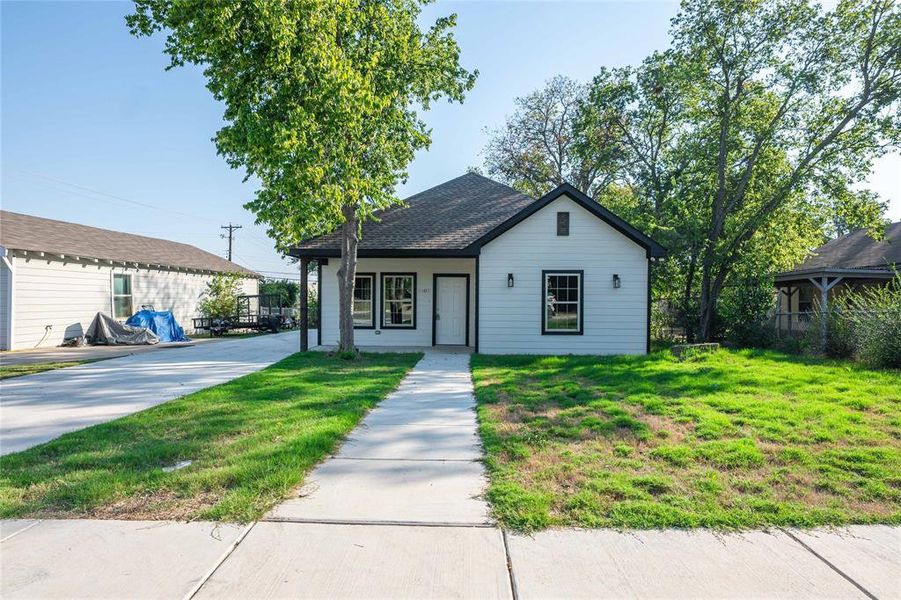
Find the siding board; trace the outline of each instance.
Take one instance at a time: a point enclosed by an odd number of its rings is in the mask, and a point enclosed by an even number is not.
[[[480,258],[480,352],[490,354],[641,354],[645,352],[647,308],[647,259],[645,250],[566,196],[562,196],[483,247]],[[542,288],[541,270],[584,270],[584,335],[553,336],[541,334]],[[568,236],[556,236],[556,215],[557,211],[569,211],[570,227]],[[620,274],[622,286],[614,290],[612,283],[613,273]],[[515,286],[511,289],[506,286],[507,273],[514,273]]]
[[[91,261],[51,260],[44,258],[16,257],[16,284],[15,288],[16,328],[13,348],[28,348],[59,345],[65,337],[83,334],[97,312],[112,314],[111,288],[113,273],[127,273],[132,275],[133,308],[136,312],[143,305],[153,305],[156,310],[170,310],[187,332],[191,333],[192,319],[198,315],[197,306],[207,284],[214,276],[175,271],[105,265]],[[257,294],[258,281],[248,278],[243,280],[241,293]]]

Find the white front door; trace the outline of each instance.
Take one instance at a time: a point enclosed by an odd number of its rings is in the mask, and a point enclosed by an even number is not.
[[[436,281],[435,335],[435,344],[440,345],[466,345],[467,278],[462,276],[437,276]]]

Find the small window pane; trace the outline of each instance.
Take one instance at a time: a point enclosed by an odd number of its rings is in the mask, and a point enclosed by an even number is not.
[[[373,291],[374,275],[359,275],[355,277],[353,311],[354,326],[361,327],[370,327],[374,326],[373,315]]]
[[[131,296],[116,296],[114,299],[114,311],[115,313],[114,318],[120,319],[121,318],[126,318],[130,317],[132,313],[131,306]]]
[[[126,275],[114,274],[113,276],[114,294],[119,295],[127,295],[131,293],[130,287],[130,276]]]

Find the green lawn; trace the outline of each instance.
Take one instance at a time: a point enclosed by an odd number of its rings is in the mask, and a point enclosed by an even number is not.
[[[15,377],[29,375],[51,370],[75,366],[95,361],[87,360],[80,361],[58,362],[25,364],[0,365],[0,380]]]
[[[259,517],[300,483],[309,469],[329,454],[369,409],[391,392],[422,355],[416,354],[364,354],[359,360],[347,361],[323,353],[295,354],[269,368],[114,421],[75,432],[21,453],[0,457],[0,517],[84,517],[142,519],[206,519],[248,521]],[[166,473],[162,468],[187,460],[194,461],[188,467]]]
[[[507,527],[527,531],[555,525],[598,527],[708,527],[729,529],[782,525],[807,526],[850,523],[901,523],[901,372],[868,370],[845,363],[810,360],[775,353],[725,350],[679,362],[665,352],[639,357],[574,357],[472,356],[480,425],[491,480],[488,495],[496,517]]]

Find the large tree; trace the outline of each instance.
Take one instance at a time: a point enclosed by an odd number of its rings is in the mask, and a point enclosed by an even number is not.
[[[607,137],[608,132],[600,128],[576,130],[576,120],[586,97],[587,87],[563,76],[557,76],[547,81],[544,87],[514,100],[515,112],[507,118],[503,128],[489,131],[490,140],[484,150],[486,172],[527,194],[538,197],[564,182],[568,182],[585,193],[593,194],[609,185],[613,171],[608,165],[620,153],[616,141]]]
[[[164,31],[171,68],[191,63],[202,66],[211,94],[225,105],[225,126],[214,136],[218,151],[233,168],[241,168],[261,183],[254,199],[247,204],[283,252],[301,240],[341,227],[341,260],[339,269],[340,349],[353,351],[352,300],[361,224],[378,210],[397,202],[394,190],[417,150],[430,144],[429,131],[416,113],[442,97],[461,102],[476,76],[459,66],[459,47],[452,34],[456,16],[442,17],[424,31],[418,23],[425,0],[250,0],[239,2],[195,2],[187,0],[135,0],[135,12],[126,18],[131,32],[141,37]]]
[[[766,288],[766,275],[792,264],[826,233],[840,232],[853,225],[879,229],[882,207],[877,196],[854,189],[869,173],[874,159],[900,142],[898,103],[901,92],[901,21],[893,0],[843,1],[829,13],[803,0],[685,0],[673,24],[673,47],[650,56],[637,68],[603,69],[589,87],[570,128],[572,162],[601,155],[594,140],[599,131],[615,150],[603,163],[605,188],[597,192],[599,199],[640,224],[672,251],[656,280],[670,298],[677,297],[688,330],[707,340],[719,333],[715,317],[722,295],[749,281]],[[611,189],[632,194],[610,194]]]
[[[717,304],[724,286],[761,231],[793,203],[814,197],[824,180],[840,172],[847,181],[858,181],[871,171],[872,160],[900,141],[897,101],[901,92],[901,15],[892,0],[842,1],[833,12],[824,13],[804,0],[757,1],[737,0],[687,0],[674,23],[674,47],[693,66],[700,76],[694,84],[694,100],[686,117],[697,138],[707,140],[706,152],[695,158],[710,175],[703,214],[706,236],[700,253],[699,335],[706,340],[714,335]]]

